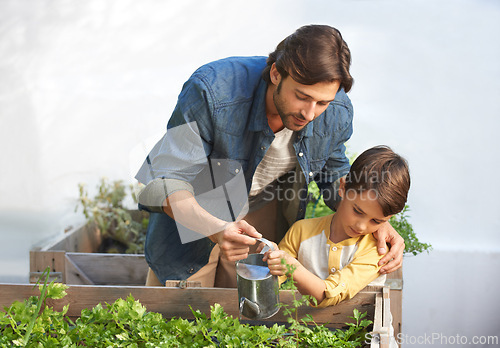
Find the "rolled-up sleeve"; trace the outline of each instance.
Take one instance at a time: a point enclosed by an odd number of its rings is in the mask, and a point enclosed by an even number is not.
[[[325,280],[325,299],[316,306],[321,308],[337,304],[344,300],[349,299],[353,297],[375,279],[380,276],[378,262],[382,256],[378,255],[376,245],[364,250],[358,250],[353,259],[347,266],[329,275]]]
[[[141,209],[151,212],[163,213],[163,203],[165,199],[173,193],[182,190],[187,191],[194,195],[193,187],[187,182],[181,180],[156,178],[151,181],[148,185],[140,185],[142,186],[136,194],[137,199]]]
[[[212,111],[212,104],[210,96],[204,83],[194,75],[184,86],[174,111],[169,121],[167,132],[153,148],[150,152],[136,175],[136,180],[145,185],[137,196],[140,208],[154,212],[162,212],[162,204],[166,197],[179,190],[186,190],[194,194],[192,182],[198,174],[208,166],[207,158],[211,151],[212,129],[210,120]]]

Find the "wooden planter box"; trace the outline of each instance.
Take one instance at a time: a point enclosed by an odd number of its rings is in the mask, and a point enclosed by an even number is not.
[[[210,315],[210,305],[217,303],[222,305],[226,313],[236,318],[239,316],[237,289],[211,288],[187,288],[183,289],[170,287],[71,285],[67,291],[67,296],[59,300],[48,299],[46,304],[61,312],[64,305],[70,304],[67,315],[74,318],[79,316],[83,308],[91,308],[100,303],[112,303],[119,298],[125,298],[130,294],[150,311],[160,313],[167,319],[174,317],[181,317],[187,319],[194,319],[189,304],[194,310],[198,309],[205,314]],[[330,328],[343,328],[346,322],[353,322],[350,318],[355,308],[363,312],[367,312],[367,318],[373,321],[372,339],[370,347],[388,347],[390,329],[390,308],[389,287],[368,287],[359,293],[355,297],[336,306],[319,309],[306,306],[299,308],[299,317],[303,317],[308,314],[312,316],[316,323],[325,325]],[[0,306],[10,306],[13,301],[22,301],[30,296],[38,296],[40,291],[32,285],[0,284]],[[288,321],[281,309],[276,315],[271,318],[256,322],[241,320],[245,322],[258,324],[273,323],[284,324]],[[280,302],[290,305],[293,303],[293,291],[280,291]]]
[[[102,242],[101,231],[93,224],[84,224],[67,232],[58,239],[43,247],[30,250],[30,282],[36,282],[41,273],[48,267],[50,267],[52,279],[71,285],[126,285],[139,286],[145,284],[148,267],[143,254],[122,254],[96,253]],[[147,217],[147,213],[136,211],[131,211],[133,219],[139,222],[143,217]]]
[[[143,255],[121,254],[107,254],[95,253],[101,243],[102,239],[99,229],[89,223],[73,229],[57,240],[44,247],[30,251],[30,282],[36,282],[41,273],[50,266],[52,278],[70,285],[107,285],[140,286],[145,284],[148,266]],[[402,319],[402,292],[403,286],[402,271],[401,269],[388,275],[386,284],[390,289],[390,303],[393,319],[394,335],[401,333]],[[137,211],[132,211],[134,219],[141,220],[144,213]]]

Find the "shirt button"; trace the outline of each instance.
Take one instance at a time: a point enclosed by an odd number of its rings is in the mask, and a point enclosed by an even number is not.
[[[261,146],[261,150],[265,150],[267,148],[265,146]]]
[[[190,268],[188,271],[188,273],[193,274],[194,272],[194,268]]]
[[[216,163],[218,164],[216,165],[221,166],[221,163],[219,162]]]
[[[345,283],[341,283],[341,286],[345,287]]]
[[[303,152],[299,152],[298,156],[301,157],[303,156]]]
[[[235,169],[235,173],[239,173],[239,169]]]
[[[331,250],[333,251],[337,251],[337,247],[333,246]]]
[[[331,268],[331,272],[333,273],[337,270],[335,268]]]
[[[309,175],[311,178],[313,176],[313,172],[310,172]]]

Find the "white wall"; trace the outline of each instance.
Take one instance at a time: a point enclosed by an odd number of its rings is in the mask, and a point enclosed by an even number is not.
[[[387,144],[408,158],[411,167],[412,185],[409,201],[412,223],[420,239],[433,244],[435,252],[406,259],[403,330],[415,336],[436,332],[467,335],[500,334],[499,305],[493,290],[498,287],[500,207],[496,174],[500,165],[497,153],[500,143],[497,135],[500,87],[500,4],[492,0],[472,1],[454,0],[306,1],[209,1],[14,1],[0,0],[0,229],[5,248],[0,255],[0,281],[26,282],[28,270],[28,249],[83,218],[74,211],[78,195],[77,184],[84,181],[92,189],[101,177],[131,181],[147,151],[163,132],[183,82],[202,63],[232,55],[267,55],[280,40],[303,24],[324,23],[339,27],[352,51],[355,85],[350,95],[355,108],[354,134],[349,144],[350,153],[358,153],[375,144]]]

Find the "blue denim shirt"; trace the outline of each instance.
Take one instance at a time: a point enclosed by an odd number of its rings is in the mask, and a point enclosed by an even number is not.
[[[274,134],[267,121],[265,100],[267,85],[260,75],[266,65],[266,57],[231,57],[207,64],[196,70],[183,87],[172,115],[167,126],[167,130],[191,122],[196,122],[207,159],[229,159],[243,170],[247,190],[250,190],[252,179],[256,169],[274,138]],[[298,132],[293,144],[301,170],[307,184],[314,179],[321,190],[330,188],[335,181],[349,172],[349,162],[345,155],[345,143],[352,134],[353,109],[349,99],[343,90],[339,90],[334,100],[322,114]],[[140,204],[139,208],[151,211],[146,241],[145,252],[146,260],[161,282],[171,279],[186,279],[208,262],[209,255],[214,244],[207,237],[185,244],[181,244],[175,221],[165,214]],[[172,143],[168,132],[153,149],[136,176],[139,182],[147,184],[156,178],[176,179],[181,181],[192,182],[202,169],[196,167],[196,160],[189,172],[164,163],[175,163],[179,160],[189,160],[189,153],[176,150],[183,147]],[[297,219],[304,218],[307,195],[303,195],[297,214]],[[230,176],[239,170],[230,164],[226,168]]]

